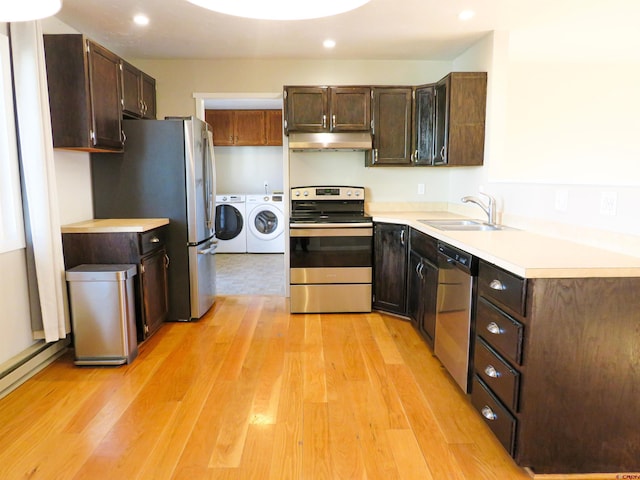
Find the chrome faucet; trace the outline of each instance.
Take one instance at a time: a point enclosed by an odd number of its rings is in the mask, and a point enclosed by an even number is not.
[[[480,195],[487,197],[488,203],[483,202],[483,200],[477,197],[472,196],[468,196],[462,197],[461,201],[464,203],[471,202],[469,203],[474,203],[481,207],[486,214],[488,218],[488,225],[495,225],[496,219],[496,201],[494,197],[485,193],[480,192]]]

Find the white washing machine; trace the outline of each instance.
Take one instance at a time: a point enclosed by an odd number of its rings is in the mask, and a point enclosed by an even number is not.
[[[215,235],[218,240],[218,245],[215,253],[247,253],[246,200],[245,195],[227,194],[225,195],[216,195]]]
[[[283,195],[258,194],[258,195],[246,195],[247,227],[247,253],[283,253],[285,244],[285,225]]]

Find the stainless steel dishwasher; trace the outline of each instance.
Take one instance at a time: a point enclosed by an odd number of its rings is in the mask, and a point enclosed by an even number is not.
[[[470,356],[470,340],[472,332],[471,311],[474,271],[477,267],[473,256],[442,242],[438,242],[438,281],[436,323],[434,351],[436,355],[462,390],[467,393],[470,368],[469,362]]]

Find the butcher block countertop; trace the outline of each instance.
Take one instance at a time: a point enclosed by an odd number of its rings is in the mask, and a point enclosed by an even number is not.
[[[169,224],[169,218],[129,218],[125,219],[95,219],[64,225],[60,228],[62,233],[111,233],[134,232],[145,232]]]
[[[517,229],[493,231],[445,231],[423,224],[419,220],[429,219],[466,218],[459,215],[442,211],[426,212],[412,211],[404,212],[398,211],[384,212],[370,211],[374,221],[405,224],[487,261],[524,278],[579,278],[602,277],[640,277],[640,257],[627,255],[578,243]]]

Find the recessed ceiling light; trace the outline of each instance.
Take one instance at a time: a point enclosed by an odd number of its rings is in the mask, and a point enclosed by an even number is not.
[[[187,0],[193,4],[220,13],[249,18],[271,20],[299,20],[325,17],[340,14],[358,8],[371,0],[324,0],[316,1],[294,0],[273,0],[269,1],[261,0]]]
[[[133,17],[134,22],[138,25],[144,26],[149,24],[149,19],[146,15],[142,14],[138,14]]]
[[[471,19],[475,16],[475,12],[472,10],[465,10],[461,12],[460,12],[458,18],[459,16],[459,20],[463,21],[467,21]]]
[[[331,39],[328,39],[323,42],[323,46],[328,49],[334,48],[336,46],[336,42],[335,41]]]

